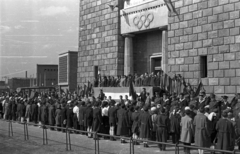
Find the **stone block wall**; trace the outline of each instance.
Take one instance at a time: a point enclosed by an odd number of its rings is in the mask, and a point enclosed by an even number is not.
[[[213,92],[219,95],[224,94],[233,94],[240,91],[240,28],[240,4],[239,0],[172,0],[174,6],[175,6],[178,16],[174,13],[170,13],[168,31],[168,70],[174,73],[180,74],[185,77],[187,81],[192,85],[197,85],[200,78],[200,72],[199,57],[202,55],[207,55],[208,67],[208,74],[207,78],[203,78],[201,79],[208,94]]]
[[[78,65],[78,84],[87,83],[88,80],[92,81],[94,77],[94,66],[98,66],[100,71],[101,75],[114,76],[123,74],[124,56],[124,40],[120,33],[120,17],[119,19],[120,11],[119,11],[123,6],[123,1],[119,0],[80,0],[80,16],[79,20],[80,24],[79,33],[79,42]],[[107,4],[118,5],[113,11],[110,10]]]

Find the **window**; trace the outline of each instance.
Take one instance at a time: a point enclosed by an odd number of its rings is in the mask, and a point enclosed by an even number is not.
[[[206,78],[207,76],[208,69],[207,68],[207,56],[200,56],[200,77],[202,78]]]

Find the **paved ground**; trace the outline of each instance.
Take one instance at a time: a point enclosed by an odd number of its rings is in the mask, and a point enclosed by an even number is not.
[[[28,126],[29,132],[29,140],[27,141],[24,140],[24,129],[23,125],[17,123],[13,123],[13,127],[14,137],[8,137],[8,123],[4,121],[0,121],[0,154],[62,154],[60,153],[69,154],[95,154],[94,147],[94,140],[90,139],[83,135],[75,134],[71,134],[72,150],[70,151],[66,151],[66,147],[65,140],[66,142],[66,137],[65,133],[54,131],[47,130],[48,132],[48,145],[43,145],[42,136],[42,129],[34,126]],[[113,141],[105,140],[101,139],[99,142],[100,146],[100,154],[129,154],[129,143],[121,144],[120,141]],[[158,153],[165,154],[171,154],[175,153],[175,147],[167,147],[167,151],[161,152],[158,150],[157,145],[151,144],[149,148],[143,148],[143,145],[139,145],[134,148],[136,154],[141,154],[139,153],[148,154],[154,154]],[[198,152],[196,150],[192,150],[190,153],[195,154]],[[180,154],[184,153],[181,149]]]

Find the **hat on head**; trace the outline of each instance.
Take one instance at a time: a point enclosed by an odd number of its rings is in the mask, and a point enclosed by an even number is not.
[[[209,107],[211,106],[207,105],[203,108],[211,108]]]
[[[70,100],[66,102],[68,103],[66,104],[70,104],[71,102],[71,100]]]
[[[152,107],[151,110],[153,112],[155,112],[157,108],[156,107]]]
[[[186,106],[185,108],[185,112],[187,110],[191,110],[189,106]]]
[[[224,98],[222,99],[228,99],[228,96],[225,95],[220,97]]]
[[[211,93],[210,96],[210,98],[215,98],[215,94],[213,93]]]

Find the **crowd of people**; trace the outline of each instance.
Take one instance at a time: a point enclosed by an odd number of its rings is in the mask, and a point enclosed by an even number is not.
[[[139,75],[138,74],[132,75],[126,75],[114,77],[115,76],[102,76],[99,74],[94,81],[93,84],[94,87],[129,87],[130,83],[133,82],[136,87],[147,86],[157,87],[158,86],[163,87],[168,84],[168,85],[172,83],[173,82],[180,82],[182,81],[182,77],[180,75],[176,75],[172,77],[170,77],[165,73],[163,71],[159,71],[161,72],[155,73],[153,72],[149,74],[149,73],[146,72],[146,73]]]
[[[163,142],[181,143],[185,145],[194,145],[198,147],[212,147],[215,145],[215,149],[234,150],[235,145],[240,146],[239,142],[240,132],[240,94],[236,94],[230,103],[228,97],[223,95],[218,101],[214,93],[207,96],[205,92],[201,91],[197,97],[182,93],[178,95],[174,93],[172,94],[155,92],[151,98],[144,87],[139,96],[134,100],[129,100],[127,96],[120,96],[119,100],[114,100],[109,96],[105,96],[103,89],[97,98],[90,96],[79,96],[75,94],[70,94],[62,93],[61,95],[54,92],[34,95],[36,97],[23,96],[16,93],[2,93],[0,100],[0,117],[9,120],[24,122],[32,122],[37,124],[72,128],[87,131],[120,136],[121,143],[125,143],[124,137],[128,137],[132,136],[135,139],[144,140],[149,140]],[[158,144],[160,151],[166,151],[166,146],[162,144]],[[190,149],[184,147],[184,154],[190,154]],[[100,139],[90,134],[86,134],[89,138]],[[109,138],[105,137],[103,139],[116,140],[113,136]],[[143,142],[144,147],[149,147],[148,142]],[[58,128],[56,131],[65,131],[65,129]],[[204,150],[199,150],[199,154],[203,154]],[[134,145],[141,144],[135,140]],[[76,134],[79,132],[71,132]]]

